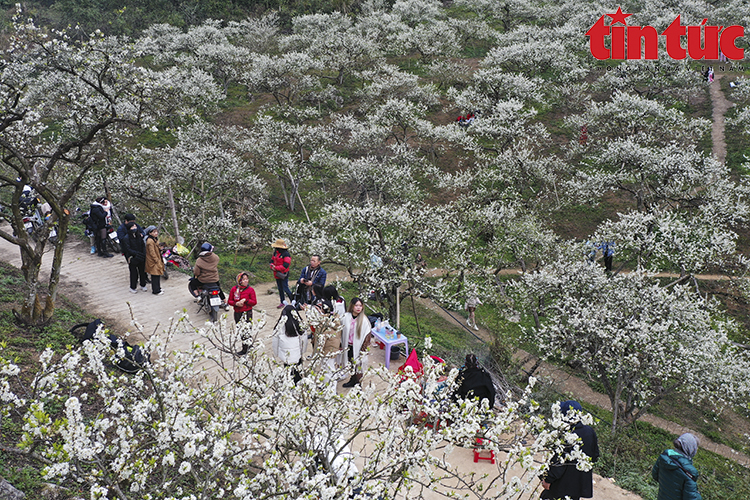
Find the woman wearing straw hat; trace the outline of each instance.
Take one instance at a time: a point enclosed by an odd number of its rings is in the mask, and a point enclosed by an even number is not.
[[[283,239],[278,239],[271,245],[274,250],[270,263],[270,267],[273,271],[280,297],[280,305],[276,307],[280,309],[284,307],[284,293],[289,297],[289,303],[293,299],[292,294],[289,288],[288,281],[289,272],[291,261],[291,257],[288,251],[288,247]]]

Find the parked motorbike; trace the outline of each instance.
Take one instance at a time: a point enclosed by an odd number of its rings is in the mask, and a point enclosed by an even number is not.
[[[188,283],[188,287],[190,292],[196,299],[199,308],[197,312],[206,311],[209,315],[211,322],[216,322],[221,304],[220,292],[219,287],[213,284],[202,284],[195,278],[191,278]]]
[[[106,252],[108,247],[113,252],[111,253],[118,254],[122,253],[121,248],[120,242],[115,228],[111,225],[107,225],[106,228],[107,233],[107,237],[104,244]]]
[[[25,190],[19,200],[19,209],[21,213],[24,226],[24,228],[30,236],[35,237],[39,229],[43,223],[43,219],[39,204],[39,198],[34,194],[33,190]]]

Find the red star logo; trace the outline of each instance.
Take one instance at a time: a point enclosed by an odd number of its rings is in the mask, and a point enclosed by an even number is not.
[[[621,7],[618,7],[618,9],[615,14],[605,14],[610,17],[611,17],[612,21],[611,20],[611,25],[613,25],[619,22],[623,24],[623,25],[627,25],[625,18],[632,15],[633,14],[624,14],[621,9]]]

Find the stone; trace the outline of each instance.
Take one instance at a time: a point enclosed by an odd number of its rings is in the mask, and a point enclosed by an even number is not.
[[[21,500],[25,498],[25,494],[15,488],[9,483],[4,479],[0,479],[0,500]]]

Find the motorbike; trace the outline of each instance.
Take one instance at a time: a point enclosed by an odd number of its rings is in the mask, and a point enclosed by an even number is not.
[[[220,292],[219,287],[214,284],[202,284],[195,278],[191,278],[188,283],[188,287],[191,294],[196,298],[196,302],[199,306],[198,312],[205,310],[208,314],[211,322],[216,322],[222,302],[220,296]]]
[[[39,205],[39,198],[33,194],[33,191],[24,191],[24,193],[20,198],[19,203],[19,207],[22,217],[24,228],[28,234],[34,237],[39,229],[43,224],[43,219]]]
[[[106,227],[107,234],[107,238],[104,242],[105,252],[107,248],[111,249],[112,253],[118,254],[122,253],[119,238],[117,234],[116,229],[112,226],[108,224]]]

